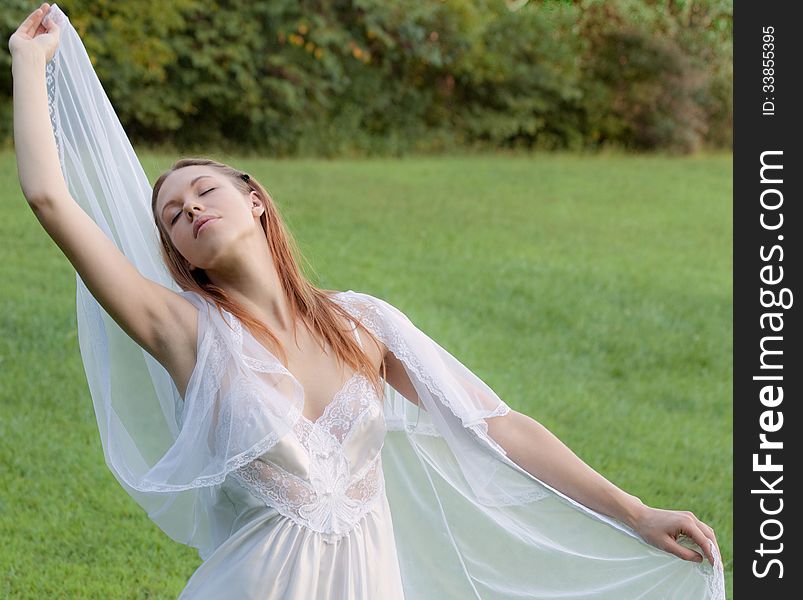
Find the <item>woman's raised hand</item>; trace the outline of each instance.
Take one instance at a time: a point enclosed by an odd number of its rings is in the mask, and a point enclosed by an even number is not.
[[[47,16],[51,8],[48,3],[43,3],[25,19],[9,39],[9,49],[12,55],[23,52],[29,52],[40,53],[48,63],[56,53],[60,39],[60,29],[51,17]]]

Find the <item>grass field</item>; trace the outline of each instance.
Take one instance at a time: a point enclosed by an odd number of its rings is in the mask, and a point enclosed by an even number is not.
[[[676,158],[663,156],[578,156],[558,154],[532,157],[486,156],[331,161],[317,160],[247,160],[215,155],[257,177],[270,191],[315,270],[310,276],[320,287],[369,292],[397,305],[422,329],[487,382],[509,405],[538,419],[595,469],[651,506],[692,511],[717,531],[731,599],[732,497],[732,156],[728,154]],[[0,372],[0,598],[175,598],[201,560],[194,550],[171,541],[122,490],[105,465],[78,347],[75,311],[75,271],[38,223],[21,195],[13,153],[0,154],[0,287]],[[151,182],[172,162],[172,157],[141,153],[140,159]]]

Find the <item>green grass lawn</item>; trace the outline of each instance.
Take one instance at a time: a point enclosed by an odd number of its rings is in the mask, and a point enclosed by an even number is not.
[[[510,406],[539,420],[596,470],[651,506],[692,511],[716,530],[727,571],[728,597],[732,597],[732,156],[727,154],[687,157],[602,155],[483,156],[356,160],[243,160],[217,154],[216,158],[245,170],[268,187],[315,271],[309,275],[320,287],[368,292],[392,303],[490,385]],[[13,153],[0,154],[0,253],[2,329],[0,339],[0,597],[19,598],[175,598],[200,562],[196,552],[169,539],[123,491],[105,465],[78,345],[75,310],[75,271],[37,222],[20,191]],[[142,153],[140,159],[151,182],[175,157]]]

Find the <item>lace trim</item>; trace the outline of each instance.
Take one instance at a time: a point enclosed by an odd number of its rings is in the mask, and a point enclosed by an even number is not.
[[[423,381],[432,394],[438,397],[442,404],[446,406],[462,422],[465,427],[496,453],[506,456],[505,450],[487,434],[487,424],[484,419],[497,416],[503,416],[510,413],[510,409],[503,401],[491,412],[481,419],[468,422],[455,408],[433,379],[419,362],[415,354],[411,352],[395,325],[383,318],[379,308],[372,303],[366,303],[361,301],[350,292],[343,292],[333,297],[336,301],[340,301],[344,307],[370,331],[384,342],[394,355],[415,373],[418,379]]]
[[[376,405],[381,414],[381,400],[376,394],[370,380],[357,371],[346,382],[327,405],[319,418],[312,422],[298,411],[292,431],[310,456],[310,481],[305,480],[273,463],[266,454],[234,471],[231,476],[254,496],[294,522],[322,534],[327,542],[334,542],[348,534],[372,507],[384,491],[384,479],[381,468],[381,452],[355,474],[351,474],[351,466],[343,448],[358,424]],[[269,368],[261,361],[250,359],[245,363],[257,369]]]
[[[135,489],[146,492],[159,492],[182,491],[195,488],[222,484],[229,473],[253,461],[266,452],[277,443],[279,436],[274,431],[246,451],[231,458],[223,464],[219,472],[212,475],[200,476],[185,484],[139,484]],[[205,368],[200,378],[198,398],[214,398],[220,389],[229,358],[224,340],[221,335],[214,327],[210,327],[199,351],[198,362],[205,360]],[[220,400],[221,411],[218,416],[218,424],[214,431],[217,445],[225,443],[233,430],[246,426],[231,417],[231,398],[240,396],[244,398],[251,397],[253,402],[258,400],[260,389],[244,377],[239,377],[233,381],[226,398]],[[295,420],[297,410],[294,406],[287,417]],[[185,403],[184,410],[189,408]]]
[[[371,405],[371,398],[378,398],[368,379],[360,373],[355,372],[334,395],[332,399],[325,407],[323,413],[313,422],[327,430],[339,432],[335,434],[342,443],[344,437],[350,430],[350,424],[361,416]],[[234,331],[234,335],[236,351],[243,364],[253,371],[270,374],[278,371],[285,374],[294,379],[293,375],[282,363],[277,360],[271,363],[246,355],[243,351],[243,330],[240,320],[230,316],[230,322]],[[343,404],[339,401],[343,397],[357,397],[364,400],[357,406],[350,403]],[[307,417],[300,413],[303,420],[310,421]]]
[[[715,546],[713,542],[709,540],[709,545],[714,557],[714,566],[708,564],[705,558],[701,563],[694,565],[704,579],[708,594],[711,600],[726,600],[724,581],[724,568]]]
[[[355,475],[350,474],[350,465],[342,447],[359,422],[369,413],[375,401],[381,409],[381,403],[368,379],[360,373],[354,373],[327,405],[322,415],[313,422],[304,417],[298,408],[292,406],[288,418],[294,423],[293,430],[310,455],[310,482],[273,464],[265,455],[278,442],[279,436],[275,433],[268,436],[246,452],[228,461],[222,473],[197,479],[180,489],[222,483],[229,474],[255,496],[295,522],[323,534],[327,541],[333,542],[347,534],[371,508],[384,491],[384,479],[381,468],[381,452]],[[199,383],[201,397],[213,397],[220,388],[229,355],[225,340],[212,326],[207,340],[199,351],[199,358],[206,354],[206,368]],[[233,399],[258,402],[260,387],[243,373],[232,381],[225,398],[221,399],[216,429],[216,443],[223,444],[237,425],[230,410]],[[224,311],[224,318],[232,330],[233,352],[249,370],[267,373],[288,372],[278,361],[272,364],[243,354],[243,329],[239,320]],[[163,490],[170,486],[159,486]]]
[[[359,422],[362,418],[372,407],[372,402],[381,402],[375,393],[370,381],[361,373],[355,373],[344,385],[341,389],[326,406],[323,413],[314,423],[337,439],[340,444],[344,445],[355,429],[354,425]],[[341,402],[341,398],[353,398],[358,402]]]
[[[57,84],[57,80],[59,72],[59,64],[60,58],[57,53],[46,65],[45,71],[48,102],[48,108],[51,125],[53,130],[59,159],[63,172],[67,172],[64,166],[64,151],[62,137],[62,129],[58,112],[57,107],[60,102],[60,93]]]
[[[381,467],[381,452],[354,478],[350,477],[348,463],[343,453],[332,450],[320,429],[302,420],[298,420],[299,428],[308,434],[309,445],[320,450],[311,452],[310,471],[310,481],[305,480],[262,457],[233,472],[232,476],[252,494],[287,518],[300,525],[322,534],[325,540],[332,543],[347,535],[370,510],[384,492],[384,479]],[[299,439],[305,435],[299,432]]]
[[[517,470],[521,468],[511,461],[502,447],[488,435],[486,418],[507,415],[511,409],[503,402],[481,419],[469,421],[459,414],[434,380],[421,365],[415,354],[411,352],[394,324],[383,318],[379,307],[372,303],[363,301],[353,292],[343,292],[334,297],[343,303],[344,307],[370,331],[384,342],[397,358],[402,361],[453,414],[460,419],[466,429],[501,457],[505,463],[510,463]],[[505,499],[478,499],[491,506],[514,506],[536,501],[549,497],[551,493],[540,485],[533,485],[530,489]],[[399,420],[390,424],[396,429],[405,429],[408,433],[441,436],[436,427],[430,423],[413,425]]]
[[[268,451],[277,441],[277,436],[274,434],[266,437],[247,451],[228,460],[222,469],[219,473],[213,475],[197,477],[188,483],[179,485],[163,484],[154,485],[144,484],[137,485],[135,489],[146,492],[168,492],[183,491],[196,488],[213,486],[222,484],[225,480],[228,474],[247,464],[252,462],[258,457]]]

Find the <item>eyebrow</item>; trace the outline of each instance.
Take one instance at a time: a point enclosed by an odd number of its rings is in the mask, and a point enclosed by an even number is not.
[[[173,199],[166,202],[161,212],[163,219],[164,217],[164,213],[168,206],[172,204],[176,203],[180,201],[180,199]],[[194,178],[190,183],[188,187],[191,188],[199,180],[207,177],[212,178],[208,175],[201,175]]]

